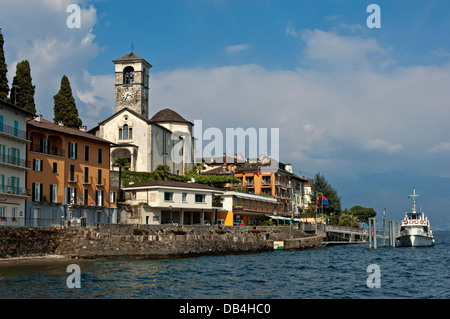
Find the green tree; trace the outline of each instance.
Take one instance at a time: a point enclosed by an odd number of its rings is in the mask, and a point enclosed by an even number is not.
[[[4,43],[4,40],[3,35],[0,27],[0,100],[10,101],[9,100],[8,96],[9,92],[9,89],[7,75],[7,65],[5,61],[4,51],[3,47]]]
[[[317,194],[322,194],[327,198],[329,202],[329,206],[323,206],[324,213],[329,214],[339,214],[341,210],[341,201],[340,203],[341,198],[338,194],[336,190],[329,184],[327,180],[323,175],[318,172],[313,179],[313,183],[312,187],[313,189],[314,197],[315,199]]]
[[[368,208],[360,206],[355,206],[350,209],[350,213],[357,218],[360,222],[367,223],[369,218],[372,218],[376,216],[376,213],[374,209],[372,208]]]
[[[62,120],[63,125],[67,127],[78,129],[82,125],[82,121],[79,117],[74,98],[73,99],[70,83],[68,78],[64,75],[61,80],[61,84],[59,92],[54,96],[54,123],[57,124]]]
[[[32,83],[31,71],[29,62],[27,60],[23,60],[17,64],[16,69],[16,76],[14,76],[12,84],[10,99],[12,104],[18,104],[28,111],[34,113],[36,113],[34,97],[35,87]]]

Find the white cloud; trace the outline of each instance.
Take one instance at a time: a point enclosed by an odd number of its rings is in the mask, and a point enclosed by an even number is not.
[[[39,1],[31,0],[3,2],[0,14],[5,42],[5,55],[8,65],[8,79],[10,84],[15,73],[16,64],[25,59],[30,62],[32,78],[36,87],[35,98],[37,110],[50,120],[53,118],[53,97],[59,90],[61,77],[66,74],[70,81],[73,92],[86,90],[84,80],[84,72],[87,68],[89,60],[95,57],[99,50],[92,27],[97,23],[97,12],[93,6],[86,7],[80,4],[81,12],[81,28],[67,28],[67,18],[71,13],[66,11],[67,5],[78,2],[71,0],[43,0]],[[78,105],[79,113],[83,114],[83,105]]]
[[[445,153],[450,152],[450,143],[448,142],[442,142],[428,149],[428,152],[433,153]]]
[[[368,150],[379,150],[379,151],[391,153],[400,151],[404,149],[403,145],[399,143],[398,144],[394,144],[387,142],[380,138],[376,138],[369,141],[366,146]]]
[[[228,46],[225,48],[227,53],[237,53],[243,51],[244,51],[250,48],[251,44],[239,44],[235,45],[232,45]]]
[[[170,107],[191,120],[202,119],[204,127],[280,127],[280,152],[286,161],[297,161],[302,170],[324,171],[327,167],[344,175],[350,174],[356,170],[401,168],[405,161],[419,152],[425,153],[438,136],[449,136],[450,130],[445,120],[450,117],[448,83],[450,83],[450,65],[439,67],[398,67],[391,63],[390,48],[385,48],[375,40],[361,37],[345,37],[331,32],[305,30],[302,39],[306,43],[304,65],[319,62],[327,62],[336,68],[311,67],[294,70],[270,70],[257,65],[243,65],[208,69],[202,68],[184,69],[154,74],[152,78],[151,113],[165,106]],[[366,159],[372,157],[402,158],[402,162],[380,160],[375,162]],[[375,64],[370,58],[375,51],[381,54]],[[390,66],[388,70],[379,67],[384,61]],[[340,68],[340,63],[346,64],[345,68]]]

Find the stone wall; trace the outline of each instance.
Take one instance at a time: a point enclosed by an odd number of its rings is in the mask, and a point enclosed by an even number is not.
[[[150,225],[105,224],[94,227],[89,225],[85,227],[71,227],[46,229],[40,228],[0,228],[0,257],[36,256],[53,254],[81,258],[136,258],[217,254],[249,252],[257,252],[273,250],[273,241],[285,241],[287,249],[316,247],[321,245],[321,236],[312,237],[294,227],[265,227],[227,226],[220,228],[216,226],[188,226],[176,227],[172,226]]]
[[[61,229],[55,228],[41,228],[19,227],[0,227],[0,258],[7,257],[39,256],[51,254],[54,254],[59,245]]]

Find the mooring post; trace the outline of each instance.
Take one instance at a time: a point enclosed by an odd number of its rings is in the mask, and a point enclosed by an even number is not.
[[[386,213],[386,209],[384,209],[383,216],[383,246],[386,246],[386,219],[385,221]]]
[[[373,218],[373,235],[374,249],[377,249],[377,240],[376,227],[376,223],[377,223],[375,218]]]
[[[368,221],[368,228],[369,244],[369,248],[372,248],[372,236],[371,232],[372,228],[371,224],[372,222],[372,218],[369,218]]]

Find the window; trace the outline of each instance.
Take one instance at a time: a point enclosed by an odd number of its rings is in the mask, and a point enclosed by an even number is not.
[[[6,218],[6,206],[0,206],[0,218]]]
[[[133,134],[132,127],[130,127],[126,124],[124,124],[122,128],[119,128],[119,138],[120,140],[125,139],[123,140],[133,139]]]
[[[173,201],[173,192],[164,192],[164,201]]]
[[[53,162],[52,165],[52,173],[56,174],[57,172],[57,162]]]
[[[96,193],[96,206],[103,206],[103,191],[101,190],[97,190]]]
[[[102,149],[100,148],[98,148],[98,164],[102,164]]]
[[[57,185],[55,184],[51,184],[50,187],[50,201],[53,203],[57,203]]]
[[[98,169],[97,183],[98,185],[102,185],[102,170],[100,169]]]
[[[84,205],[88,205],[88,201],[89,191],[86,187],[84,190],[84,196],[83,201],[84,199],[83,203]]]
[[[68,203],[71,204],[76,204],[76,188],[72,187],[69,187],[68,190]]]
[[[32,183],[32,197],[33,201],[42,201],[42,189],[43,185],[39,183]]]
[[[123,126],[123,139],[128,139],[128,125],[126,124],[124,125]]]
[[[195,202],[198,203],[205,203],[205,195],[203,194],[195,194]]]
[[[14,120],[14,136],[18,136],[18,125],[19,127],[18,122],[17,120]]]
[[[12,207],[12,210],[11,217],[13,221],[16,220],[17,212],[17,207]]]
[[[89,146],[87,145],[86,144],[84,149],[85,151],[85,161],[88,162],[89,160]]]
[[[40,159],[33,159],[33,170],[36,171],[42,171],[42,160]]]
[[[110,203],[115,203],[115,192],[111,191],[110,192]]]
[[[41,139],[40,150],[40,152],[45,154],[49,154],[49,140],[47,139]]]
[[[187,202],[187,193],[182,193],[182,202]]]
[[[84,183],[89,183],[89,169],[90,168],[86,167],[84,169]]]
[[[124,68],[123,73],[123,83],[126,84],[133,84],[134,82],[134,68],[130,66],[128,66]]]
[[[75,170],[75,166],[72,164],[70,165],[69,176],[69,181],[75,181],[74,174]]]
[[[69,142],[69,158],[73,159],[77,159],[77,143],[71,142]]]

